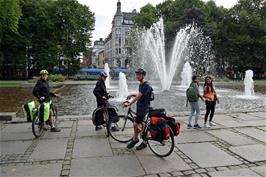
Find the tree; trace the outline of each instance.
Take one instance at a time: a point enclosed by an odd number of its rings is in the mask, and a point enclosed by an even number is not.
[[[226,18],[225,24],[227,31],[227,37],[228,39],[225,45],[231,46],[225,50],[228,56],[227,61],[229,64],[237,67],[239,71],[243,71],[249,68],[253,68],[256,69],[260,68],[265,71],[266,69],[266,62],[265,64],[266,52],[265,50],[266,46],[266,29],[265,8],[265,1],[261,0],[241,0],[230,10]]]
[[[94,26],[94,14],[89,9],[89,7],[79,4],[77,0],[21,0],[19,4],[23,15],[20,20],[18,25],[17,32],[12,31],[10,30],[5,33],[5,37],[3,39],[2,47],[4,55],[4,62],[1,68],[6,68],[8,65],[14,69],[18,67],[25,68],[32,71],[36,70],[45,69],[53,71],[54,67],[59,65],[59,59],[61,56],[65,56],[66,61],[69,61],[69,65],[73,68],[68,68],[74,72],[78,71],[79,62],[78,57],[79,53],[88,50],[87,46],[89,46],[91,42],[91,32]]]
[[[4,60],[3,45],[3,39],[5,36],[5,34],[11,32],[16,33],[17,31],[19,20],[22,14],[21,11],[19,4],[19,0],[0,0],[0,66],[1,66]]]
[[[156,22],[159,18],[156,11],[156,8],[152,5],[148,3],[148,4],[142,7],[140,11],[140,14],[135,17],[134,20],[134,24],[139,27],[141,27],[150,28],[152,24]]]

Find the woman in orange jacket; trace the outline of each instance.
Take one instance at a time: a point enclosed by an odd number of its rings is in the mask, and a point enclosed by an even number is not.
[[[206,107],[206,111],[204,125],[205,128],[210,128],[211,126],[215,126],[216,124],[212,122],[213,117],[214,115],[216,103],[216,100],[219,104],[219,101],[215,90],[213,84],[213,80],[211,76],[206,76],[205,79],[205,83],[203,87],[203,92],[204,92],[203,96],[205,99]],[[208,119],[210,113],[209,123],[208,124]]]

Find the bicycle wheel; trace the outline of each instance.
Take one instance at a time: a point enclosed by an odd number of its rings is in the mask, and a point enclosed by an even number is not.
[[[43,135],[44,129],[44,123],[40,121],[39,117],[36,115],[35,114],[32,122],[32,131],[35,137],[37,138]]]
[[[53,123],[56,127],[58,123],[58,114],[56,105],[52,104],[51,109],[51,111],[52,115],[51,115],[53,122]]]
[[[169,139],[161,141],[155,140],[151,137],[151,132],[149,128],[149,126],[148,125],[145,131],[145,134],[148,146],[152,152],[156,155],[160,157],[166,157],[170,155],[173,152],[175,143],[174,140],[174,134],[171,130]]]
[[[115,140],[122,143],[126,143],[132,140],[132,138],[134,134],[133,122],[132,118],[128,117],[123,116],[125,115],[120,115],[117,117],[115,117],[110,120],[108,124],[108,131],[111,137]]]

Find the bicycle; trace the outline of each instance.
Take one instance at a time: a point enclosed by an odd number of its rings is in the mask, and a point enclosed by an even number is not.
[[[164,157],[168,156],[173,152],[175,143],[174,138],[174,134],[172,130],[170,128],[170,136],[166,139],[161,140],[155,139],[152,135],[153,130],[151,129],[151,125],[150,118],[147,113],[145,117],[144,123],[145,127],[143,132],[142,139],[147,142],[147,144],[150,150],[156,155],[160,157]],[[119,133],[110,131],[110,136],[114,139],[119,142],[124,143],[131,141],[133,137],[132,136],[134,133],[133,125],[133,121],[136,116],[136,112],[132,111],[131,107],[128,107],[128,111],[124,117],[120,117],[119,121],[116,123],[114,121],[113,123],[116,124],[120,130],[121,130],[120,135]],[[154,110],[151,107],[150,110]],[[109,123],[112,123],[111,119]],[[131,127],[132,131],[129,131]],[[130,134],[126,133],[128,132],[132,133]],[[122,133],[125,132],[124,134]]]
[[[42,136],[44,132],[44,124],[48,122],[47,121],[45,122],[40,120],[39,115],[39,111],[37,107],[36,106],[33,110],[33,116],[32,125],[32,129],[33,135],[37,138]],[[52,117],[51,117],[53,121],[53,125],[57,125],[58,121],[58,115],[57,106],[54,104],[52,99],[49,101],[51,101],[50,108],[50,113]]]
[[[118,110],[118,108],[108,102],[109,98],[113,98],[114,97],[109,95],[107,99],[105,101],[105,106],[98,108],[95,109],[92,116],[92,120],[94,125],[98,125],[97,124],[105,126],[107,131],[106,136],[107,137],[111,136],[111,137],[117,141],[124,143],[129,142],[132,138],[133,137],[128,138],[125,140],[120,140],[116,138],[117,135],[121,135],[121,132],[124,132],[125,128],[122,129],[118,128],[122,126],[118,125],[123,121],[120,120],[124,120],[124,115],[119,115],[117,114]],[[101,115],[102,113],[103,119],[99,121],[99,117],[97,118],[96,119],[96,115],[99,111]],[[133,132],[134,133],[133,129],[129,133],[131,136]],[[133,120],[131,120],[132,123],[131,128],[133,128]]]

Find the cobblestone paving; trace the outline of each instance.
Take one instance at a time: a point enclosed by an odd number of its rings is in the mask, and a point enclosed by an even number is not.
[[[26,137],[21,140],[14,138],[14,136],[26,131],[30,131],[31,123],[21,123],[16,125],[20,127],[15,130],[10,130],[12,123],[0,123],[1,137],[1,154],[0,159],[1,177],[8,176],[35,176],[36,173],[42,176],[58,176],[62,177],[77,176],[115,176],[128,176],[157,177],[180,176],[202,177],[219,176],[266,176],[266,142],[266,131],[265,127],[266,123],[266,112],[254,112],[252,113],[245,113],[229,114],[225,115],[221,114],[217,116],[217,126],[212,128],[192,129],[186,129],[186,117],[182,117],[178,118],[183,126],[180,136],[176,138],[176,146],[174,152],[168,157],[162,159],[157,157],[151,153],[149,149],[138,152],[135,150],[129,150],[124,147],[127,145],[116,142],[110,138],[106,138],[104,129],[96,133],[94,132],[92,122],[86,117],[60,117],[60,125],[63,131],[59,133],[53,133],[47,130],[42,138]],[[59,159],[38,160],[34,160],[33,156],[40,153],[44,156],[49,152],[49,156],[60,149],[55,150],[56,146],[44,149],[37,148],[40,143],[45,141],[50,142],[50,141],[59,142],[58,146],[65,153],[63,157],[53,154]],[[232,123],[229,127],[221,124],[223,120]],[[12,132],[12,139],[8,140],[9,132]],[[243,153],[251,149],[251,155]],[[242,127],[233,124],[238,121]],[[59,143],[67,141],[66,146]],[[253,121],[258,120],[261,125]],[[200,149],[197,153],[194,148]],[[46,174],[45,169],[51,172]],[[24,130],[23,127],[29,127]],[[97,143],[99,147],[95,148]]]

